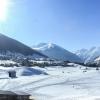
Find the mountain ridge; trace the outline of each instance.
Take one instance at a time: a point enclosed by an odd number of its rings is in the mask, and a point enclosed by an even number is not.
[[[56,44],[50,43],[40,43],[40,44],[33,46],[33,49],[37,50],[41,52],[49,57],[53,59],[62,60],[67,60],[71,62],[82,62],[80,58],[76,55],[61,47]]]
[[[26,56],[31,55],[32,55],[36,54],[40,56],[47,57],[45,55],[35,50],[34,50],[30,47],[29,47],[26,45],[20,42],[5,35],[1,33],[0,34],[0,52],[5,52],[9,51],[15,53],[20,53]]]
[[[84,49],[78,50],[75,52],[74,53],[82,59],[83,59],[84,63],[92,62],[93,61],[99,56],[100,56],[100,47],[93,47],[89,49],[85,49],[83,50]]]

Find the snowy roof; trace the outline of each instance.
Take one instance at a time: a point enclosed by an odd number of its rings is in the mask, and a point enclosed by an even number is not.
[[[0,90],[0,96],[1,94],[4,95],[17,95],[15,93],[10,91],[6,91]]]
[[[30,94],[20,91],[16,91],[12,92],[13,91],[8,91],[0,90],[0,95],[23,95],[30,96]]]
[[[19,91],[14,91],[15,94],[20,95],[25,95],[29,96],[31,95],[25,92]]]

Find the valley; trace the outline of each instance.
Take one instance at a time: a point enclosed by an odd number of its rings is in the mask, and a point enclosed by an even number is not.
[[[99,48],[94,48],[89,51],[85,50],[81,50],[73,53],[55,44],[51,43],[41,43],[33,48],[29,47],[22,43],[8,37],[4,35],[0,34],[0,39],[1,43],[0,48],[0,90],[16,92],[21,93],[17,91],[19,91],[27,93],[31,95],[32,100],[93,100],[100,99],[99,95],[100,93],[100,79],[99,75],[100,73],[99,66],[100,68]]]

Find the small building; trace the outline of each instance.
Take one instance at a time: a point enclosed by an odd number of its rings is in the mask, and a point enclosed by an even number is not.
[[[10,71],[8,71],[9,77],[14,78],[16,78],[16,71],[12,70]]]
[[[15,91],[17,92],[6,91],[0,90],[0,100],[30,100],[30,94],[24,93],[25,92]]]

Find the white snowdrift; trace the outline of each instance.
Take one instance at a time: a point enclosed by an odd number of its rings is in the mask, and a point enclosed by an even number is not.
[[[41,70],[33,68],[27,67],[21,67],[23,68],[18,68],[17,71],[17,75],[20,76],[25,76],[38,75],[42,74],[47,75],[47,73]]]

